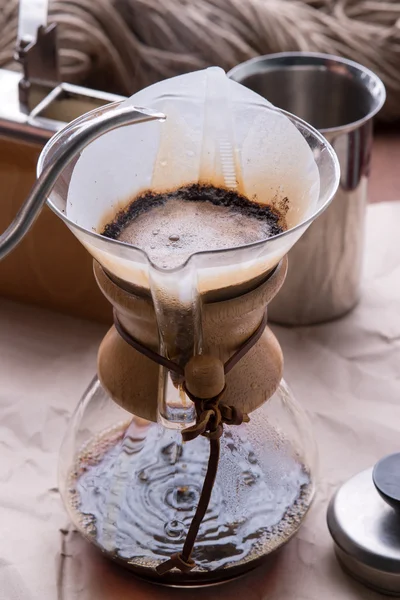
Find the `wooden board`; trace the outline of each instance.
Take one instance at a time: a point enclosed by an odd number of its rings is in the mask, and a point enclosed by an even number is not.
[[[111,323],[111,307],[98,288],[93,275],[92,258],[60,219],[46,206],[33,227],[22,242],[7,258],[0,262],[0,295],[8,298],[41,306],[76,316]],[[0,138],[0,230],[4,231],[14,217],[27,196],[36,176],[36,164],[41,148]]]

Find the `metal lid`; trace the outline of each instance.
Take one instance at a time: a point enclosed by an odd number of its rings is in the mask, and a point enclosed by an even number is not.
[[[355,578],[368,586],[385,594],[400,596],[400,453],[382,459],[376,466],[358,474],[345,483],[336,493],[332,499],[328,508],[327,519],[329,530],[335,542],[336,555],[342,567]]]

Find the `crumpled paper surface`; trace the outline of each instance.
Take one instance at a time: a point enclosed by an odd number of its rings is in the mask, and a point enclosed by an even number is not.
[[[368,590],[342,573],[334,557],[332,543],[325,521],[327,504],[334,490],[347,478],[372,465],[383,455],[400,450],[400,246],[398,239],[400,202],[369,206],[365,280],[363,298],[356,310],[342,320],[325,325],[298,329],[274,328],[282,345],[285,358],[285,378],[310,414],[319,446],[320,464],[319,488],[315,502],[298,536],[286,546],[271,572],[261,568],[234,582],[215,588],[188,591],[162,588],[142,582],[104,558],[74,531],[63,508],[57,489],[58,449],[70,415],[95,371],[97,346],[106,330],[103,326],[0,300],[0,600],[153,600],[218,598],[222,600],[235,597],[251,600],[371,600],[385,597]]]

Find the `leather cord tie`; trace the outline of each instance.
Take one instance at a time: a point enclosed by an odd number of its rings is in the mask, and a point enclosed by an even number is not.
[[[191,441],[201,434],[209,439],[216,439],[220,438],[223,432],[223,423],[230,425],[238,425],[249,421],[249,417],[241,411],[232,406],[228,406],[224,404],[220,404],[220,400],[225,392],[225,388],[219,395],[214,398],[207,400],[198,399],[191,394],[184,384],[184,390],[190,399],[194,402],[197,415],[196,423],[192,426],[187,428],[182,431],[182,437],[184,442]]]
[[[249,421],[248,415],[242,412],[235,407],[226,405],[221,402],[226,386],[214,397],[205,399],[194,395],[188,390],[184,379],[185,371],[181,366],[155,352],[133,338],[121,324],[114,310],[114,324],[121,337],[131,346],[140,353],[183,378],[183,389],[195,406],[196,412],[196,423],[182,431],[182,438],[184,442],[190,441],[201,435],[209,439],[210,451],[207,469],[198,505],[191,523],[181,552],[173,555],[166,561],[155,568],[159,575],[163,575],[175,568],[186,574],[196,566],[191,556],[199,529],[208,507],[217,472],[220,452],[220,438],[223,433],[223,424],[236,425]],[[260,338],[267,323],[267,314],[266,311],[263,318],[257,329],[228,360],[224,365],[225,376],[257,342]]]

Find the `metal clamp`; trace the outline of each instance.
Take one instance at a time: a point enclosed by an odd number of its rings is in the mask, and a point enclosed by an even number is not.
[[[31,107],[31,90],[34,85],[49,91],[60,83],[59,60],[56,24],[47,25],[48,5],[48,0],[20,0],[17,43],[15,58],[23,66],[23,77],[19,83],[19,98],[22,108],[27,112]]]

